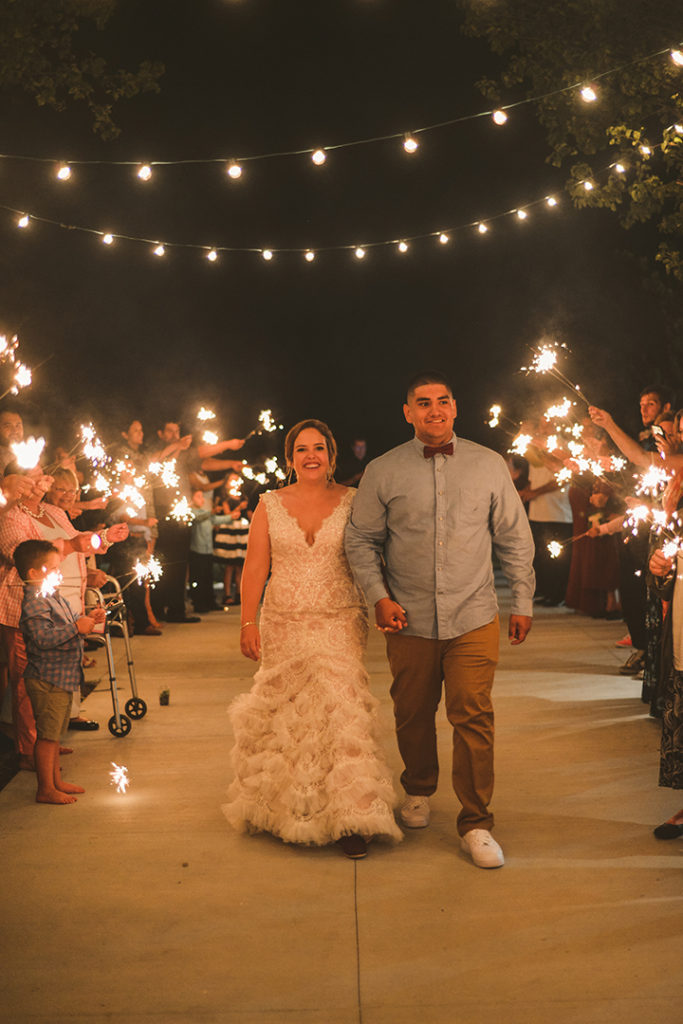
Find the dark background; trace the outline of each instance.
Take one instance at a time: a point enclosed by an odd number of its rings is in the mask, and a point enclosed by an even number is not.
[[[607,211],[574,211],[565,195],[556,211],[539,206],[523,224],[512,216],[496,220],[483,238],[470,227],[454,231],[448,247],[426,239],[401,256],[393,247],[371,249],[361,263],[349,251],[323,253],[309,266],[299,254],[280,254],[268,265],[255,253],[224,254],[213,266],[197,250],[170,247],[164,260],[152,256],[150,246],[120,240],[108,249],[93,236],[34,222],[24,232],[15,227],[16,218],[0,211],[0,327],[20,337],[20,357],[35,369],[34,385],[18,403],[30,430],[58,439],[75,419],[92,418],[107,441],[136,416],[150,433],[159,418],[182,418],[190,428],[200,403],[215,406],[226,436],[241,436],[256,425],[259,410],[269,406],[286,426],[307,415],[326,419],[342,441],[364,433],[373,454],[410,436],[400,411],[406,380],[423,367],[440,368],[454,380],[461,434],[501,447],[506,439],[483,426],[494,401],[516,420],[562,395],[562,387],[518,373],[529,358],[528,346],[548,336],[571,346],[563,369],[598,404],[604,404],[635,429],[638,391],[658,369],[658,340],[664,328],[658,300],[644,285],[638,262],[651,240],[621,231]],[[473,83],[497,67],[485,45],[461,36],[457,8],[447,0],[224,0],[126,0],[93,45],[119,65],[132,67],[142,58],[162,59],[166,66],[160,94],[137,97],[116,111],[122,136],[108,143],[95,137],[82,110],[54,113],[16,95],[3,96],[4,152],[64,159],[147,160],[238,156],[321,145],[409,130],[487,108]],[[57,182],[52,164],[0,161],[0,203],[63,222],[175,243],[256,247],[322,247],[393,239],[470,224],[561,191],[567,174],[545,164],[545,146],[531,106],[524,106],[500,129],[487,117],[424,134],[419,152],[410,158],[397,140],[333,151],[321,169],[303,155],[248,163],[239,183],[226,178],[224,164],[158,168],[149,184],[140,183],[131,167],[76,166],[71,182]]]

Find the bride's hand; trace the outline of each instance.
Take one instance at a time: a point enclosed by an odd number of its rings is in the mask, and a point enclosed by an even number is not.
[[[241,653],[252,660],[257,661],[260,659],[260,635],[258,627],[255,623],[251,623],[240,630],[240,645]]]

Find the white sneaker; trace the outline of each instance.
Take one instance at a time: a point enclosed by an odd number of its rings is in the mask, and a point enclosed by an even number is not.
[[[481,868],[497,868],[503,866],[504,862],[503,852],[500,846],[493,838],[489,831],[482,829],[471,829],[461,839],[461,848],[470,855],[475,865]]]
[[[401,820],[408,828],[423,828],[428,826],[430,818],[430,810],[428,798],[423,796],[418,796],[408,795],[401,806],[399,812]]]

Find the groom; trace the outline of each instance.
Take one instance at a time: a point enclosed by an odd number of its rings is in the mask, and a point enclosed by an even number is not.
[[[511,644],[522,644],[530,628],[534,587],[533,542],[524,509],[502,457],[490,450],[453,434],[456,405],[449,382],[440,373],[426,372],[415,377],[408,388],[403,412],[416,437],[371,462],[361,480],[346,533],[346,552],[355,576],[375,614],[377,627],[386,634],[398,745],[405,767],[400,779],[407,795],[399,813],[405,826],[419,828],[429,825],[429,796],[436,791],[438,774],[435,714],[444,688],[447,717],[453,728],[452,784],[462,807],[457,823],[462,846],[478,867],[493,868],[504,865],[503,852],[490,833],[494,820],[489,808],[493,787],[493,715],[491,692],[498,657],[499,627],[491,554],[493,548],[513,591],[508,633]]]

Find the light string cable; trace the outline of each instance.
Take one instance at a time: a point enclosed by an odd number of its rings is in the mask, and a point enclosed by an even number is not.
[[[668,54],[677,66],[683,66],[683,51],[667,46],[661,49],[566,86],[500,106],[492,110],[486,110],[464,115],[416,128],[410,131],[398,131],[316,147],[295,148],[236,157],[183,158],[170,160],[129,160],[78,159],[68,160],[51,157],[41,157],[16,154],[0,154],[0,159],[52,164],[57,166],[57,177],[64,181],[69,179],[72,166],[83,166],[90,165],[136,167],[138,177],[145,181],[152,177],[152,167],[191,165],[227,164],[227,173],[233,180],[241,177],[243,164],[265,160],[290,157],[309,156],[317,166],[325,163],[327,152],[401,139],[406,152],[413,153],[419,148],[417,137],[426,133],[489,116],[500,126],[508,120],[507,112],[520,107],[541,102],[562,94],[580,90],[583,99],[587,102],[592,102],[598,97],[589,82],[594,83],[634,66]]]

